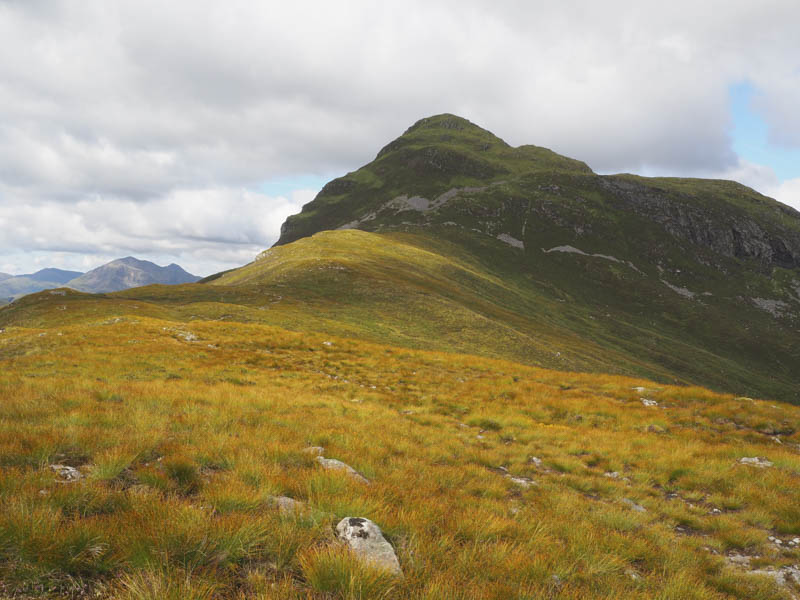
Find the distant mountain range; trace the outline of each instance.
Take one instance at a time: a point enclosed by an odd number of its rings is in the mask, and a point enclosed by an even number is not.
[[[153,284],[160,284],[171,285],[197,282],[200,278],[189,273],[176,264],[171,264],[165,267],[161,267],[151,262],[137,259],[133,257],[127,257],[113,261],[79,276],[69,282],[66,286],[80,291],[94,293],[105,293]]]
[[[0,304],[6,303],[28,294],[44,290],[63,286],[73,279],[81,275],[81,272],[64,270],[53,268],[46,268],[34,273],[15,276],[4,274],[0,277]]]
[[[127,257],[113,261],[86,273],[50,268],[45,268],[35,273],[16,276],[0,273],[0,305],[9,302],[26,295],[48,289],[66,287],[89,293],[105,293],[153,284],[174,284],[191,283],[200,280],[174,263],[164,268],[148,261],[144,261],[131,257]]]

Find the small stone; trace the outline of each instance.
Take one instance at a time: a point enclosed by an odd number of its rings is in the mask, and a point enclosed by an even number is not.
[[[177,331],[177,336],[188,342],[195,342],[199,339],[194,333],[185,331]]]
[[[528,488],[537,485],[535,481],[529,478],[520,476],[514,476],[510,474],[507,474],[506,477],[519,486],[527,489]]]
[[[346,472],[349,476],[358,481],[365,484],[370,484],[369,480],[345,463],[336,459],[329,459],[321,456],[317,456],[316,459],[319,464],[326,470],[338,470]]]
[[[765,458],[757,457],[741,457],[738,462],[742,464],[754,466],[760,468],[764,468],[773,466],[773,463]]]
[[[280,496],[276,497],[270,497],[270,502],[277,507],[281,515],[291,515],[302,511],[304,507],[304,503],[285,496]]]
[[[658,406],[658,402],[654,400],[646,398],[640,398],[641,401],[643,405],[647,407],[651,407]]]
[[[737,554],[732,554],[726,557],[726,559],[729,563],[739,566],[745,567],[749,567],[751,559],[751,557],[749,556]]]
[[[541,467],[543,465],[543,461],[540,458],[533,456],[529,458],[529,462],[533,464],[537,467]]]
[[[621,477],[619,472],[614,471],[612,472],[608,472],[604,473],[604,476],[608,478],[614,479],[618,479]]]
[[[366,563],[399,576],[403,575],[398,559],[392,546],[384,537],[379,527],[373,522],[365,518],[353,517],[345,517],[336,525],[336,533],[338,538],[352,549],[355,554]]]
[[[563,581],[558,575],[554,574],[551,578],[552,584],[556,590],[560,590],[563,586]]]
[[[651,433],[662,434],[666,433],[667,431],[665,428],[656,424],[652,424],[648,426],[647,431]]]
[[[78,470],[73,467],[59,464],[50,465],[50,469],[54,471],[57,475],[67,482],[72,482],[80,480],[83,476]]]
[[[641,580],[641,576],[634,570],[630,568],[629,568],[625,570],[625,574],[631,579],[635,581]]]
[[[325,341],[324,340],[323,345],[328,346],[332,346],[333,344],[333,343],[329,341]]]
[[[622,502],[627,505],[633,510],[637,512],[647,512],[647,509],[644,507],[627,498],[622,498]]]

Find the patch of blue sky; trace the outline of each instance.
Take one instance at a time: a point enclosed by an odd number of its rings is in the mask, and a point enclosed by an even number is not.
[[[732,133],[733,149],[739,157],[751,163],[767,166],[773,169],[780,180],[784,181],[800,177],[800,150],[787,148],[768,143],[768,126],[762,115],[755,110],[753,101],[759,92],[750,82],[742,82],[729,87],[729,95],[733,126]]]
[[[300,175],[265,181],[258,186],[259,191],[269,196],[276,197],[291,197],[292,192],[298,190],[319,190],[332,178],[323,176],[310,175]]]

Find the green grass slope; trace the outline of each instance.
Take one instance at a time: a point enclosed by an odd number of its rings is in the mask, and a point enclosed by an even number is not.
[[[265,251],[254,263],[223,275],[207,284],[144,287],[105,295],[88,295],[64,289],[30,296],[0,310],[0,324],[48,327],[135,315],[188,321],[208,319],[272,324],[300,331],[330,334],[410,347],[477,354],[563,369],[644,376],[671,383],[696,383],[741,394],[797,401],[795,358],[783,365],[780,351],[753,343],[749,331],[740,327],[741,319],[750,319],[750,326],[769,331],[773,341],[791,347],[795,332],[782,330],[772,315],[754,310],[734,299],[706,298],[702,302],[690,301],[661,284],[610,261],[559,253],[542,253],[535,265],[520,267],[521,251],[477,233],[469,236],[445,228],[433,237],[429,232],[376,234],[356,230],[325,232]]]

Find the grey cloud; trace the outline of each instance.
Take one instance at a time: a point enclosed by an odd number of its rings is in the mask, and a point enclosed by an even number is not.
[[[508,2],[488,4],[477,0],[380,3],[362,1],[269,3],[206,0],[0,2],[0,206],[31,205],[32,211],[5,216],[29,235],[0,241],[7,248],[44,248],[35,235],[58,202],[81,218],[65,218],[62,247],[86,253],[108,249],[170,250],[169,235],[188,248],[202,240],[258,245],[277,236],[277,223],[269,235],[246,233],[275,200],[239,203],[242,221],[215,213],[215,191],[256,189],[264,181],[301,174],[333,175],[349,171],[372,159],[379,148],[420,117],[447,111],[461,114],[515,144],[534,143],[586,161],[597,170],[703,175],[737,171],[739,163],[729,140],[728,87],[748,79],[762,92],[759,104],[775,141],[800,147],[800,75],[795,27],[800,11],[795,0],[679,2]],[[205,199],[198,212],[231,222],[225,233],[210,231],[175,209],[174,219],[185,222],[183,230],[160,227],[154,206],[165,212],[180,206],[187,191]],[[107,227],[112,218],[91,206],[142,206],[129,221]]]

